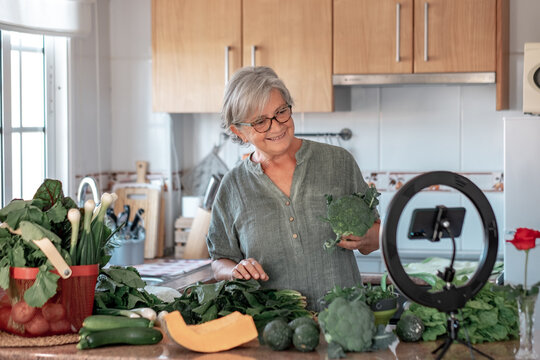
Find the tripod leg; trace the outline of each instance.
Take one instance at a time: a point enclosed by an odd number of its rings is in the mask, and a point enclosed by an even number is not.
[[[434,351],[431,353],[435,354],[438,350],[442,350],[440,354],[438,355],[436,359],[438,360],[442,359],[444,355],[453,343],[452,339],[448,338],[446,338],[445,342]]]
[[[474,351],[475,351],[481,355],[491,360],[495,360],[493,358],[485,353],[474,347],[469,343],[459,339],[457,341],[462,344],[466,346]]]

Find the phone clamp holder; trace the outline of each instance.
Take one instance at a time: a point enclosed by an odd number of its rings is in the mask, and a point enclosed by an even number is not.
[[[431,353],[435,354],[442,350],[437,359],[441,359],[453,343],[457,342],[467,346],[471,351],[475,351],[489,359],[493,359],[488,355],[475,348],[469,343],[458,338],[459,324],[456,314],[484,285],[488,280],[496,260],[498,248],[498,233],[496,219],[488,200],[482,191],[468,179],[456,173],[444,171],[437,171],[422,174],[405,183],[393,197],[388,208],[381,239],[382,254],[390,277],[393,283],[400,292],[410,300],[425,306],[434,308],[448,314],[447,329],[447,337],[443,343]],[[432,291],[413,282],[406,272],[400,260],[398,251],[396,234],[400,217],[406,205],[417,192],[434,185],[445,185],[453,188],[464,194],[474,205],[479,215],[483,226],[484,246],[479,262],[478,268],[466,284],[456,286],[452,284],[455,273],[453,266],[455,257],[456,249],[454,237],[450,229],[452,225],[446,216],[448,208],[441,206],[436,207],[437,213],[432,225],[433,235],[421,237],[433,242],[439,242],[445,231],[452,237],[453,251],[450,266],[445,268],[444,273],[438,271],[438,276],[442,278],[446,284],[441,291]]]

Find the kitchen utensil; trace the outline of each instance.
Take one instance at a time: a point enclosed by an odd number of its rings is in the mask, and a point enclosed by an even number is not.
[[[207,186],[203,200],[203,202],[202,207],[207,210],[210,210],[212,205],[218,189],[221,181],[221,179],[223,176],[222,174],[218,175],[212,174],[212,175]]]
[[[112,208],[108,208],[106,212],[107,216],[113,221],[116,226],[118,226],[117,218],[114,212],[114,209]]]
[[[202,207],[199,207],[195,216],[189,233],[184,251],[184,259],[193,259],[208,258],[209,256],[206,241],[206,236],[208,232],[211,215],[211,209],[223,175],[221,174],[212,174],[206,189]]]
[[[135,215],[132,223],[130,228],[130,232],[133,234],[137,228],[138,224],[139,226],[140,221],[142,218],[142,214],[144,213],[144,209],[143,208],[139,208]]]
[[[162,207],[163,203],[162,198],[162,186],[144,182],[137,182],[135,183],[118,183],[113,186],[113,191],[118,195],[118,199],[115,201],[114,208],[116,212],[121,211],[126,204],[135,209],[144,209],[144,213],[140,215],[142,220],[144,220],[144,226],[146,237],[144,245],[144,258],[151,259],[162,255],[163,243],[164,238],[163,233],[163,211]],[[146,178],[145,174],[140,174],[145,170],[147,165],[137,162],[137,180],[142,181]]]
[[[119,226],[125,223],[127,225],[129,221],[130,207],[129,205],[125,204],[124,203],[123,210],[118,216],[117,219],[117,226]]]

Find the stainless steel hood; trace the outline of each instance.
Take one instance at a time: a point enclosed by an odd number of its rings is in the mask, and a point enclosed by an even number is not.
[[[421,73],[415,74],[379,74],[357,75],[353,74],[333,75],[333,85],[380,85],[403,84],[482,84],[495,83],[496,79],[495,72],[475,72],[471,73]]]

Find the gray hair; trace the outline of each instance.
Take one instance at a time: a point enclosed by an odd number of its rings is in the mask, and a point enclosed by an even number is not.
[[[227,133],[233,142],[243,144],[244,142],[236,135],[231,131],[230,127],[236,123],[243,122],[247,122],[247,118],[257,111],[261,112],[269,100],[271,91],[275,89],[279,91],[287,104],[293,105],[293,100],[287,88],[283,82],[270,67],[260,66],[255,67],[249,66],[240,69],[233,75],[226,86],[221,116],[222,120],[221,126]]]

